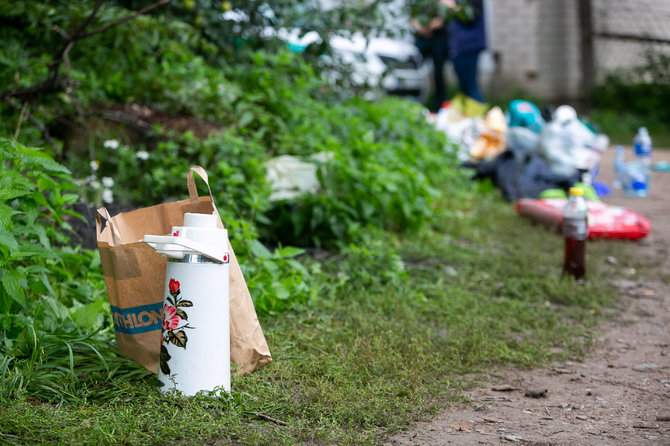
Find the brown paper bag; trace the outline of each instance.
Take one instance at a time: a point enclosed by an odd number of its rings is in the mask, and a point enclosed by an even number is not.
[[[100,208],[96,213],[96,231],[103,272],[112,312],[118,348],[120,352],[152,372],[157,373],[160,347],[165,276],[167,258],[158,254],[150,247],[139,241],[147,234],[170,234],[172,226],[182,226],[184,213],[203,213],[219,215],[212,198],[211,191],[209,197],[198,197],[193,172],[197,173],[209,187],[207,174],[201,166],[194,166],[187,172],[187,183],[190,199],[161,204],[124,213],[111,217],[106,208]],[[229,244],[230,256],[230,317],[231,365],[236,363],[238,375],[254,371],[272,359],[243,275],[233,250]],[[224,228],[219,217],[219,227]]]

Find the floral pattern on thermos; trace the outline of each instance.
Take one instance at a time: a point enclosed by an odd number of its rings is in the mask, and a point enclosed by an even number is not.
[[[193,306],[192,301],[181,298],[180,282],[170,277],[168,288],[169,288],[169,296],[166,296],[166,302],[163,307],[163,315],[161,345],[160,356],[160,368],[162,373],[166,375],[170,375],[170,369],[168,363],[171,358],[165,345],[170,343],[185,350],[188,339],[185,330],[194,328],[189,325],[187,313],[182,309]]]

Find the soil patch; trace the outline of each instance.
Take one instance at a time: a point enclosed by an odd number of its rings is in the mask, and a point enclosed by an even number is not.
[[[606,324],[597,340],[597,346],[585,362],[554,363],[549,367],[528,371],[509,368],[473,378],[481,385],[465,393],[470,402],[456,404],[444,410],[432,421],[419,423],[415,428],[388,439],[386,445],[488,445],[505,444],[538,445],[670,445],[670,290],[667,278],[670,274],[670,172],[652,172],[650,195],[645,198],[629,198],[619,190],[603,200],[609,204],[620,205],[647,216],[652,222],[651,235],[637,242],[626,242],[628,255],[647,258],[657,274],[652,280],[642,280],[634,270],[617,280],[626,308],[621,315]],[[614,148],[609,148],[602,157],[600,180],[611,185]],[[670,160],[670,151],[655,150],[654,161]],[[627,148],[628,160],[633,156]]]
[[[154,107],[146,105],[132,103],[95,106],[86,111],[86,131],[82,128],[81,124],[70,119],[59,119],[52,133],[64,140],[64,153],[86,154],[90,143],[99,148],[104,138],[116,138],[127,144],[143,144],[149,149],[153,149],[158,141],[165,139],[172,132],[179,134],[191,131],[196,138],[203,139],[213,133],[224,129],[223,125],[196,117],[182,114],[174,115]],[[157,126],[163,130],[162,135],[156,132]]]

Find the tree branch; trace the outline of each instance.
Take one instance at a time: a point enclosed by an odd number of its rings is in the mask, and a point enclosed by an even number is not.
[[[89,37],[93,35],[101,33],[111,28],[119,25],[126,22],[134,19],[140,15],[142,15],[156,8],[165,4],[169,3],[170,0],[161,0],[132,14],[97,29],[81,35],[79,39]]]
[[[69,52],[76,41],[80,40],[93,35],[101,33],[113,27],[131,20],[162,5],[167,4],[170,0],[161,0],[138,11],[109,24],[87,33],[82,32],[88,27],[106,0],[100,0],[93,10],[80,26],[70,36],[61,28],[56,25],[52,29],[66,40],[63,46],[56,54],[49,68],[49,76],[46,80],[39,82],[27,87],[16,88],[8,91],[0,92],[0,97],[5,103],[9,99],[13,98],[22,101],[29,100],[38,95],[51,93],[64,90],[65,86],[59,81],[60,67],[67,57]]]
[[[169,0],[161,0],[134,13],[92,31],[85,33],[85,29],[89,26],[102,7],[106,0],[99,0],[90,14],[72,34],[68,34],[65,30],[57,25],[52,26],[52,30],[59,34],[65,41],[61,49],[54,54],[54,58],[49,65],[49,73],[47,79],[26,87],[22,87],[0,92],[0,100],[21,112],[19,123],[19,130],[22,119],[27,116],[40,131],[45,139],[56,153],[59,153],[56,143],[51,137],[46,127],[37,118],[27,111],[27,104],[39,95],[45,95],[60,91],[64,91],[73,101],[82,125],[85,127],[85,117],[84,112],[73,90],[75,84],[72,77],[69,56],[69,52],[77,41],[105,31],[135,18],[169,2]],[[67,71],[67,82],[60,79],[60,66],[65,63]],[[23,106],[17,105],[15,101],[23,102]]]
[[[40,131],[42,135],[47,142],[55,153],[61,153],[57,145],[50,135],[47,128],[34,116],[26,110],[24,114]],[[2,97],[3,101],[13,108],[20,111],[24,110],[24,108],[16,104],[9,98]]]

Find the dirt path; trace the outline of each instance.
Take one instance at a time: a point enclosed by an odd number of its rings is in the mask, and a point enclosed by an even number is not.
[[[617,189],[604,202],[620,205],[645,215],[653,222],[650,236],[629,246],[629,255],[650,257],[657,266],[653,281],[642,281],[634,270],[617,281],[628,309],[605,326],[597,347],[585,362],[554,364],[550,367],[531,371],[507,370],[481,377],[484,384],[466,393],[471,402],[457,404],[441,412],[433,421],[419,423],[416,428],[387,440],[386,445],[486,445],[509,444],[532,445],[670,445],[670,255],[670,172],[653,172],[650,194],[647,198],[629,198]],[[610,184],[614,149],[609,148],[600,163],[602,171],[598,179]],[[653,161],[670,160],[670,151],[655,151]],[[546,395],[539,398],[526,396],[526,391],[546,391]]]

